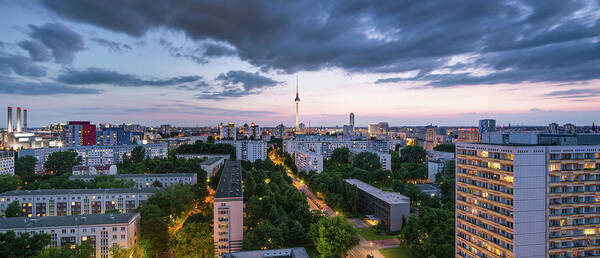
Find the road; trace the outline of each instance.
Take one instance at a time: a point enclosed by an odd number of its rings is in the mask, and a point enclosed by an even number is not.
[[[319,210],[329,217],[337,216],[337,213],[327,205],[324,201],[319,198],[309,189],[307,185],[295,178],[290,169],[284,166],[286,170],[286,174],[292,179],[293,186],[303,193],[307,199],[307,201],[312,210]],[[379,247],[373,247],[371,242],[367,241],[359,234],[360,239],[359,244],[355,246],[348,252],[347,256],[353,258],[366,258],[369,254],[374,256],[374,258],[386,258],[378,251]],[[269,153],[269,158],[276,164],[285,165],[273,153]]]

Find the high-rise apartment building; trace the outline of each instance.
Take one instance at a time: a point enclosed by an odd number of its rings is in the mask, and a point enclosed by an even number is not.
[[[243,242],[243,220],[244,216],[243,211],[244,207],[243,200],[241,161],[227,161],[223,169],[214,198],[213,211],[213,223],[214,227],[213,234],[215,256],[220,257],[224,254],[241,250]]]
[[[220,123],[219,127],[220,131],[220,134],[219,139],[223,140],[226,139],[232,140],[236,140],[237,131],[234,123],[230,123],[226,124]]]
[[[479,120],[479,130],[481,133],[488,132],[492,132],[496,131],[496,120],[492,119],[481,119],[483,120]]]
[[[14,175],[15,171],[14,162],[14,152],[10,151],[0,151],[0,175]]]
[[[90,124],[90,121],[69,121],[67,128],[68,128],[63,141],[66,146],[79,146],[96,145],[96,125]]]
[[[456,147],[456,256],[461,257],[583,257],[600,256],[600,194],[600,135],[570,135],[519,133],[497,133],[484,139],[486,143],[459,143]]]

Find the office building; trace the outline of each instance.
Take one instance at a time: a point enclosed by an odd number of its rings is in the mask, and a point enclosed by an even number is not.
[[[4,233],[12,231],[19,235],[23,233],[44,233],[50,236],[50,246],[54,247],[73,248],[85,241],[89,241],[94,249],[95,257],[107,258],[111,256],[110,248],[114,245],[119,245],[123,248],[129,248],[138,244],[140,213],[125,213],[123,214],[105,214],[83,215],[59,217],[49,217],[29,218],[17,217],[0,219],[0,232]]]
[[[103,165],[114,164],[122,162],[124,155],[130,155],[131,152],[135,147],[140,146],[145,149],[146,157],[151,158],[166,158],[168,154],[168,145],[165,143],[161,143],[157,144],[131,145],[120,145],[100,146],[96,145],[90,146],[76,146],[70,147],[48,148],[26,149],[19,151],[19,155],[22,157],[27,156],[34,156],[37,160],[35,168],[36,173],[43,173],[44,169],[43,164],[51,154],[55,152],[73,150],[77,152],[78,156],[82,157],[82,161],[81,165],[89,166],[92,165]]]
[[[10,151],[0,151],[0,175],[14,175],[15,171],[14,162],[14,152]]]
[[[310,258],[304,247],[296,247],[294,248],[274,249],[245,251],[228,253],[221,256],[223,258]]]
[[[380,123],[369,124],[368,127],[368,133],[371,135],[387,135],[389,131],[389,124],[386,122],[378,122]]]
[[[116,175],[117,173],[117,166],[113,164],[113,165],[107,164],[109,165],[90,165],[92,166],[81,165],[73,166],[72,171],[72,175],[94,175],[92,176],[101,175]]]
[[[219,139],[224,140],[236,140],[237,138],[237,130],[234,123],[225,124],[221,123],[219,125],[219,133],[220,131]]]
[[[378,222],[382,224],[388,231],[396,231],[402,229],[402,219],[404,216],[407,220],[410,215],[410,199],[407,197],[395,192],[386,192],[356,179],[345,179],[346,183],[356,186],[358,190],[358,206],[361,211],[377,218]]]
[[[497,133],[492,136],[484,137],[485,143],[461,143],[456,146],[456,254],[459,257],[591,257],[600,256],[600,243],[598,193],[600,189],[600,135],[568,134],[506,133]]]
[[[350,113],[349,118],[349,124],[353,129],[355,126],[355,117],[354,113]]]
[[[160,174],[118,174],[114,175],[115,179],[120,180],[129,180],[135,182],[135,188],[163,187],[167,187],[176,184],[184,184],[193,185],[197,184],[197,173],[162,173]],[[71,180],[82,180],[88,182],[98,175],[73,175],[68,178]],[[160,185],[154,184],[159,181]]]
[[[488,132],[492,132],[496,131],[496,120],[492,119],[481,119],[483,120],[479,120],[479,132],[481,133]]]
[[[142,206],[153,193],[159,190],[159,188],[146,188],[142,189],[130,188],[115,188],[111,189],[51,189],[29,190],[16,190],[5,192],[0,194],[0,209],[3,213],[11,203],[17,201],[22,208],[26,217],[63,216],[77,215],[84,214],[101,214],[111,210],[118,210],[121,212],[133,212],[140,206]]]
[[[297,150],[295,153],[295,164],[298,170],[298,171],[302,171],[307,173],[310,171],[314,171],[318,173],[322,172],[323,168],[323,154],[308,150]]]
[[[217,171],[222,167],[227,159],[223,157],[213,157],[204,161],[200,164],[201,168],[207,173],[207,177],[209,177],[214,176]]]
[[[213,220],[214,230],[213,235],[215,256],[220,258],[223,254],[240,251],[243,243],[244,213],[241,162],[239,161],[227,161],[223,169],[214,198],[213,211]]]

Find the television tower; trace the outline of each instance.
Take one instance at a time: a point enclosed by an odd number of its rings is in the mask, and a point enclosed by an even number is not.
[[[299,102],[300,102],[298,90],[298,75],[297,75],[296,96],[295,100],[296,106],[296,130],[299,130]]]

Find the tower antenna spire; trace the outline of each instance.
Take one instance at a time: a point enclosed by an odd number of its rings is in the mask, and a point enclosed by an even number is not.
[[[298,94],[299,90],[298,92],[298,88],[299,82],[298,84],[299,80],[299,77],[297,73],[297,84],[296,82],[297,94]]]

